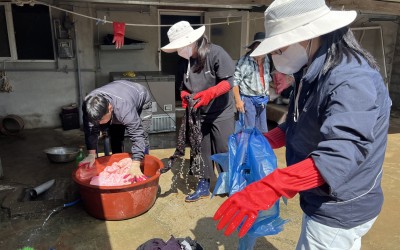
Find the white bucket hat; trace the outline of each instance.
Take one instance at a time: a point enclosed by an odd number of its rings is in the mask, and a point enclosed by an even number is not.
[[[357,15],[356,11],[333,11],[326,5],[324,0],[275,0],[266,10],[264,14],[265,18],[265,25],[266,39],[252,52],[251,56],[258,56],[266,54],[289,45],[321,36],[348,25],[354,21]]]
[[[165,52],[169,53],[177,51],[177,49],[182,48],[191,44],[195,42],[204,34],[205,30],[205,26],[202,26],[196,29],[193,29],[189,23],[190,22],[185,21],[181,21],[176,23],[169,29],[167,33],[170,43],[160,49]]]

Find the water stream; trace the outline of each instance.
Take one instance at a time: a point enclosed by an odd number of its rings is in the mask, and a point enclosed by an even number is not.
[[[64,207],[65,206],[62,206],[58,207],[52,210],[45,220],[44,221],[42,225],[43,228],[44,226],[53,214],[54,214],[61,211]]]

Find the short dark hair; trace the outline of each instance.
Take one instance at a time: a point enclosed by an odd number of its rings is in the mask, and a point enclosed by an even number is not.
[[[94,124],[98,124],[102,118],[102,117],[108,113],[108,109],[109,103],[107,99],[104,96],[100,95],[95,95],[91,96],[88,96],[85,100],[85,104],[87,116],[88,121]]]

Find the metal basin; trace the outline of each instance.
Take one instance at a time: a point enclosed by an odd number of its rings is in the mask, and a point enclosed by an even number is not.
[[[53,162],[60,163],[70,162],[76,159],[76,158],[79,153],[79,148],[77,147],[54,147],[44,150],[49,160]]]

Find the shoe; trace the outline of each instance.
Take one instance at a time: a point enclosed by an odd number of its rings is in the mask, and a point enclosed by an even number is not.
[[[198,182],[197,188],[195,192],[187,196],[185,199],[186,202],[194,202],[200,199],[208,197],[210,194],[209,187],[210,189],[210,179],[200,179],[199,184]]]

